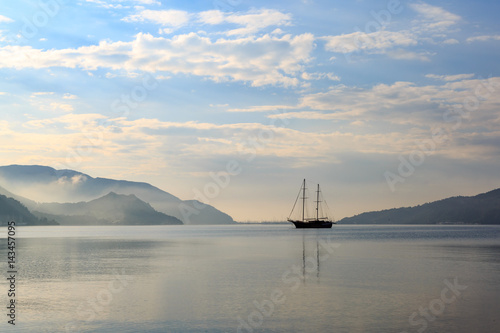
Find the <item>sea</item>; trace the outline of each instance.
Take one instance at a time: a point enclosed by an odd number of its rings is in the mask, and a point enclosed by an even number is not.
[[[399,226],[391,225],[334,225],[332,229],[296,229],[291,225],[247,225],[184,226],[42,226],[16,226],[14,247],[8,250],[6,226],[0,229],[1,269],[4,277],[0,284],[2,311],[0,332],[240,332],[395,332],[500,332],[500,226],[452,225]]]

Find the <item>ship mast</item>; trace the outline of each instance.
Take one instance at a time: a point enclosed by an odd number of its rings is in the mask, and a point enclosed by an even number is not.
[[[302,217],[302,221],[305,221],[305,198],[306,200],[305,192],[306,188],[305,179],[303,181],[303,202]]]
[[[318,222],[319,218],[319,194],[320,190],[319,187],[319,183],[317,186],[317,197],[316,204],[317,202],[316,209],[317,214],[316,219]]]

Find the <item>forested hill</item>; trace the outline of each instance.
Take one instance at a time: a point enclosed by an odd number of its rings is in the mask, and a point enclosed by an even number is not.
[[[176,218],[154,210],[149,204],[139,199],[134,195],[122,195],[112,192],[102,197],[89,202],[67,203],[51,203],[39,204],[33,212],[35,215],[49,219],[54,219],[62,225],[183,225],[182,221]]]
[[[6,225],[10,221],[15,221],[17,225],[57,225],[58,223],[52,220],[48,220],[45,218],[40,219],[32,214],[27,208],[18,201],[12,198],[9,198],[3,195],[0,195],[0,225]]]
[[[479,224],[500,224],[500,188],[492,191],[474,196],[468,197],[463,196],[453,197],[413,207],[396,208],[392,209],[363,213],[352,217],[344,218],[338,222],[342,224],[427,224],[450,223]]]

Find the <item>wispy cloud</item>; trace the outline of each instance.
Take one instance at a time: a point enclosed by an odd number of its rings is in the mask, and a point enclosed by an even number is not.
[[[347,120],[345,130],[313,131],[305,129],[301,130],[258,123],[242,123],[220,124],[192,121],[182,122],[141,119],[132,120],[121,118],[112,119],[98,114],[69,114],[52,118],[26,121],[25,132],[14,135],[11,148],[23,144],[31,155],[40,147],[28,148],[25,137],[42,144],[64,142],[69,145],[77,145],[86,138],[79,133],[98,131],[102,139],[88,158],[103,161],[110,164],[127,163],[139,156],[143,161],[163,155],[166,162],[179,159],[189,167],[175,172],[198,172],[204,169],[203,163],[218,157],[235,158],[243,156],[249,149],[248,138],[257,137],[264,130],[274,135],[261,146],[259,153],[260,158],[272,157],[277,165],[286,160],[289,166],[298,165],[304,166],[312,159],[336,164],[336,155],[347,152],[357,153],[396,154],[414,149],[415,142],[428,138],[433,125],[442,124],[442,115],[449,105],[463,101],[480,82],[476,80],[465,79],[434,86],[418,86],[405,82],[400,82],[393,85],[378,85],[368,89],[340,86],[324,93],[311,94],[305,97],[294,107],[299,110],[279,114],[269,111],[267,117],[274,119],[303,119],[323,121]],[[454,133],[453,140],[436,150],[436,155],[453,156],[468,159],[469,150],[480,143],[491,148],[474,153],[474,159],[481,154],[490,154],[492,145],[500,139],[500,132],[493,126],[473,135],[468,129],[476,127],[479,118]],[[496,115],[496,106],[500,100],[492,96],[492,100],[484,103],[481,117]],[[54,149],[51,153],[54,158],[62,157],[65,149]],[[8,124],[3,124],[7,131],[0,135],[12,135],[13,131]],[[369,131],[353,131],[361,125]],[[54,135],[52,128],[65,129]],[[500,79],[495,78],[495,84],[500,86]],[[262,109],[271,110],[272,106],[263,106]]]
[[[349,53],[370,54],[384,54],[393,59],[406,60],[429,61],[433,54],[428,51],[413,50],[413,48],[422,44],[432,44],[441,43],[449,45],[458,43],[457,39],[449,38],[446,35],[461,22],[461,17],[450,12],[440,7],[427,4],[423,2],[419,2],[408,5],[417,14],[415,19],[411,21],[410,26],[394,31],[391,30],[391,26],[383,27],[376,31],[357,31],[347,34],[326,36],[319,38],[326,41],[325,49],[331,52],[349,54]]]
[[[153,10],[145,9],[136,14],[131,15],[124,18],[123,21],[128,22],[148,22],[174,28],[178,28],[185,25],[189,22],[190,18],[190,14],[188,12],[180,10]]]
[[[463,107],[463,102],[478,92],[484,93],[488,98],[481,98],[481,118],[476,118],[479,123],[484,119],[496,119],[489,125],[483,124],[483,129],[500,121],[496,109],[500,102],[500,97],[493,95],[488,89],[500,89],[500,78],[490,78],[485,89],[485,82],[473,78],[474,74],[444,75],[429,74],[425,76],[442,82],[430,85],[417,85],[411,82],[397,82],[391,85],[379,84],[369,88],[362,88],[353,86],[337,85],[324,92],[304,94],[296,105],[267,105],[235,110],[240,111],[267,112],[269,118],[295,119],[316,119],[337,121],[342,120],[346,124],[353,124],[360,121],[369,124],[375,124],[384,131],[391,127],[394,131],[406,131],[409,126],[416,128],[428,128],[444,122],[447,111]],[[288,112],[270,114],[273,110],[293,110]]]
[[[459,44],[460,43],[457,39],[451,38],[449,39],[447,39],[442,42],[444,44],[451,45],[455,44]]]
[[[73,105],[69,104],[68,101],[62,101],[68,99],[76,99],[70,94],[64,94],[63,96],[59,96],[54,92],[35,92],[31,94],[29,100],[31,105],[41,111],[64,112],[70,112],[74,111]]]
[[[419,14],[418,20],[416,21],[420,30],[436,32],[445,32],[453,26],[457,24],[461,21],[461,17],[446,10],[440,7],[432,5],[422,2],[417,2],[415,3],[410,3],[409,7]]]
[[[500,39],[500,35],[483,35],[481,36],[470,37],[465,40],[470,43],[473,42],[480,42],[495,41],[499,41]]]
[[[388,49],[399,46],[405,46],[416,45],[417,41],[414,36],[408,31],[403,31],[393,32],[384,30],[379,32],[367,33],[358,31],[353,33],[336,36],[331,36],[323,37],[322,39],[326,40],[325,50],[340,53],[345,53],[361,51],[366,51],[370,53],[379,53]]]
[[[250,82],[252,86],[279,85],[288,87],[298,85],[305,65],[310,59],[310,55],[314,47],[314,35],[304,34],[293,37],[289,35],[281,36],[244,37],[237,39],[218,39],[214,41],[194,33],[176,36],[170,39],[139,33],[132,42],[102,42],[97,45],[80,47],[76,49],[43,50],[25,46],[6,46],[0,48],[0,68],[47,68],[56,67],[79,68],[86,70],[95,70],[99,68],[130,71],[166,72],[175,74],[184,73],[206,77],[218,82],[229,81],[237,81]]]
[[[73,94],[66,93],[65,95],[64,93],[63,99],[76,99],[79,98],[75,95],[71,95]]]
[[[129,8],[135,5],[161,5],[160,1],[156,0],[85,0],[86,2],[95,4],[101,7],[109,9],[116,9]]]
[[[442,75],[428,74],[424,76],[426,77],[438,80],[447,81],[457,81],[467,79],[469,79],[475,76],[475,74],[468,74],[448,75]]]
[[[426,51],[417,52],[401,49],[394,49],[396,50],[391,50],[387,52],[387,55],[394,59],[401,60],[410,60],[427,61],[425,62],[431,61],[431,56],[435,54],[434,53]]]
[[[0,23],[10,23],[15,21],[10,18],[3,15],[0,15]]]
[[[171,33],[176,29],[188,24],[217,25],[227,24],[226,25],[240,26],[240,28],[222,30],[219,32],[229,36],[250,35],[255,34],[268,27],[277,26],[291,26],[292,16],[273,9],[267,9],[253,10],[241,13],[229,13],[218,10],[211,10],[198,13],[191,13],[180,10],[163,10],[141,9],[138,13],[130,15],[122,19],[124,22],[141,22],[157,24],[167,28],[162,28],[159,33]]]
[[[212,25],[217,25],[227,23],[242,26],[242,28],[233,29],[225,32],[228,35],[244,35],[253,34],[265,28],[272,26],[291,26],[292,16],[273,9],[262,9],[260,10],[256,10],[245,13],[225,13],[218,10],[213,10],[202,12],[198,15],[200,23]]]
[[[295,108],[294,106],[284,105],[262,105],[258,106],[252,106],[244,108],[231,108],[227,110],[230,112],[265,112]]]

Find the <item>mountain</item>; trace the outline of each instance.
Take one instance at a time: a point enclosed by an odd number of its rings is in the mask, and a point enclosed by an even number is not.
[[[380,211],[363,213],[355,216],[342,219],[338,223],[347,224],[426,224],[449,223],[482,224],[500,224],[500,188],[492,191],[474,196],[468,197],[463,196],[453,197],[413,207],[397,208]]]
[[[9,198],[12,198],[18,201],[31,210],[32,208],[36,206],[37,203],[36,202],[21,196],[19,196],[11,192],[0,186],[0,194],[5,196]]]
[[[18,201],[12,198],[10,198],[4,195],[0,195],[0,225],[6,225],[10,221],[15,221],[17,225],[55,225],[59,224],[55,221],[44,218],[40,219],[32,214],[27,208]]]
[[[231,217],[212,206],[201,203],[195,200],[188,200],[184,201],[169,193],[147,183],[103,178],[94,178],[86,174],[72,170],[57,170],[51,167],[35,165],[11,165],[0,167],[0,185],[17,194],[22,198],[29,198],[35,201],[44,203],[51,202],[73,202],[90,201],[101,197],[111,192],[126,195],[134,195],[139,199],[150,204],[155,210],[177,218],[187,224],[226,224],[235,223]],[[31,209],[38,209],[32,200],[20,201]]]
[[[34,214],[43,217],[56,219],[63,225],[159,225],[184,224],[179,219],[154,210],[149,204],[139,199],[134,195],[122,195],[111,192],[102,197],[89,202],[67,203],[47,203],[39,204]]]

